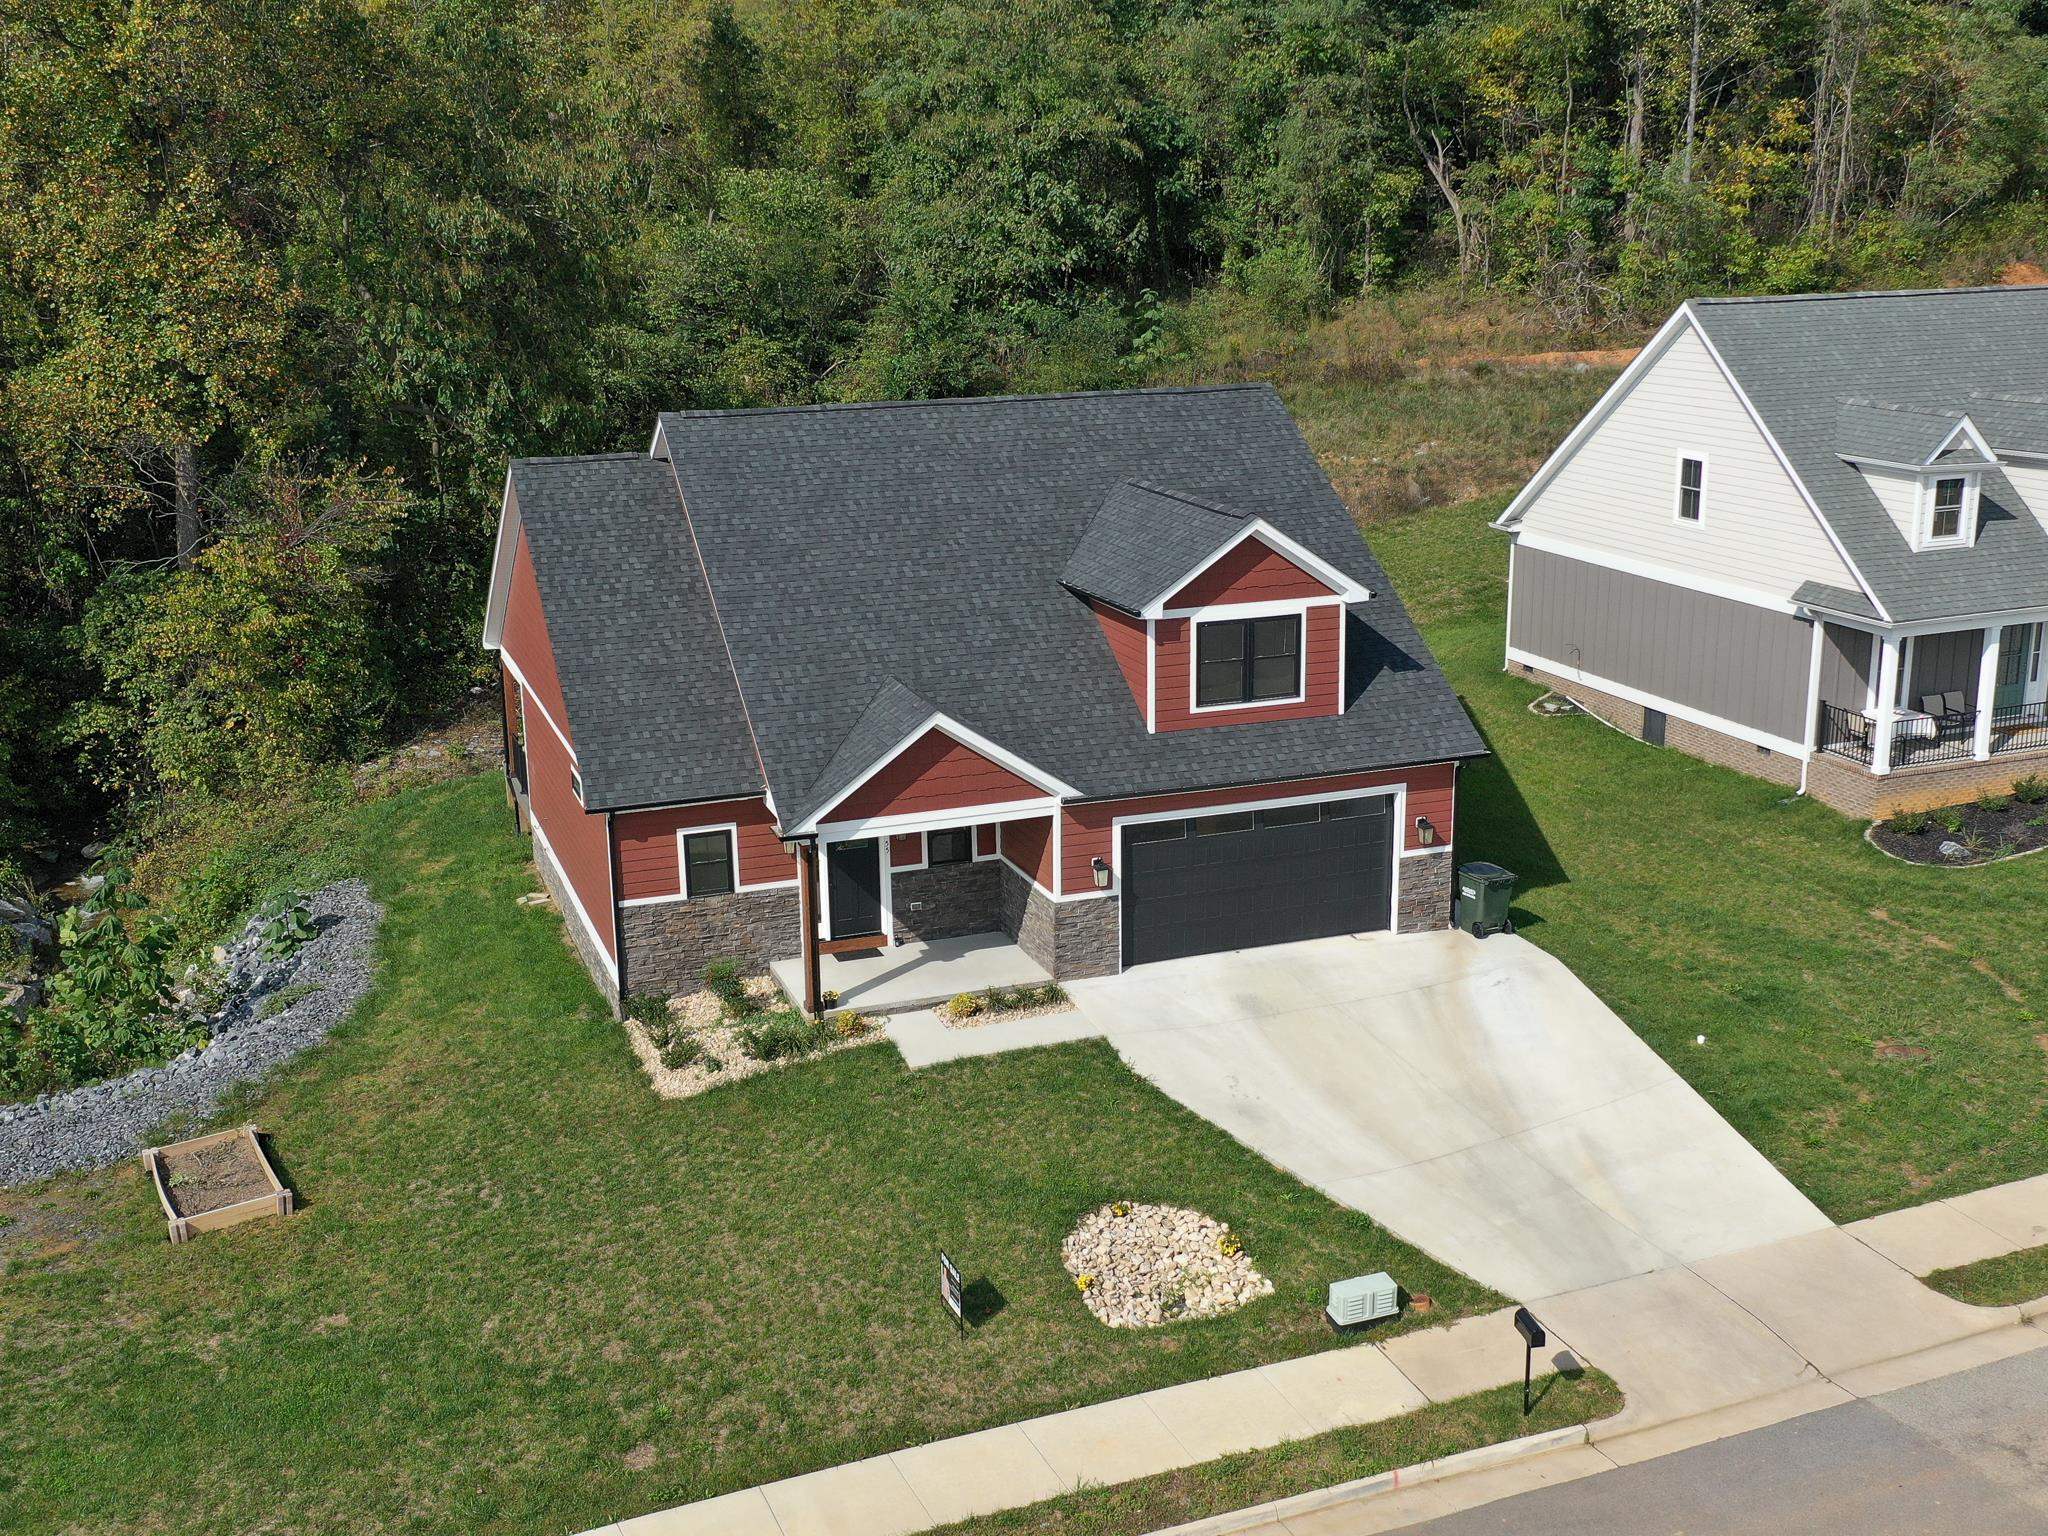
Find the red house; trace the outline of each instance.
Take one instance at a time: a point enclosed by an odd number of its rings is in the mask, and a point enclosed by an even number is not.
[[[610,996],[683,989],[723,955],[759,964],[801,955],[813,989],[821,954],[921,946],[971,934],[1003,934],[1056,977],[1095,975],[1162,958],[1357,931],[1434,929],[1448,922],[1457,767],[1483,744],[1275,393],[1263,385],[662,415],[648,452],[514,461],[508,476],[484,632],[502,662],[510,785],[543,874],[591,971]]]

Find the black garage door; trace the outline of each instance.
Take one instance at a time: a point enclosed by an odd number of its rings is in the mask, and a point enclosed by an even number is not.
[[[1393,824],[1390,796],[1376,795],[1307,805],[1140,824],[1124,828],[1122,854],[1123,962],[1128,964],[1389,927]]]

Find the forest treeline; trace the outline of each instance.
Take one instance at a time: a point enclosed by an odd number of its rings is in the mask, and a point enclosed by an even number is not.
[[[359,753],[458,705],[483,675],[477,633],[484,571],[507,455],[641,447],[655,409],[1119,385],[1153,378],[1199,349],[1192,295],[1223,288],[1283,326],[1375,292],[1428,281],[1544,306],[1561,332],[1640,324],[1689,292],[1789,290],[1966,278],[2040,251],[2048,177],[2048,0],[1105,0],[756,0],[734,6],[662,0],[0,0],[0,854],[169,791],[232,796]]]

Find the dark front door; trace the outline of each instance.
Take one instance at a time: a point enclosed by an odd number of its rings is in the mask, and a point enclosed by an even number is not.
[[[878,838],[829,844],[827,853],[830,936],[833,940],[881,933],[880,844]]]
[[[1122,880],[1123,961],[1128,964],[1390,927],[1393,827],[1390,796],[1372,797],[1142,824],[1123,830]]]

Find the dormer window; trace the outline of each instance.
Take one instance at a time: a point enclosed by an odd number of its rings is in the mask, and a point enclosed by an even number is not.
[[[1976,477],[1965,475],[1932,476],[1922,484],[1923,508],[1919,543],[1922,549],[1967,546],[1972,542],[1977,486]]]
[[[1198,623],[1195,708],[1202,709],[1299,700],[1301,696],[1301,617],[1297,614]]]

